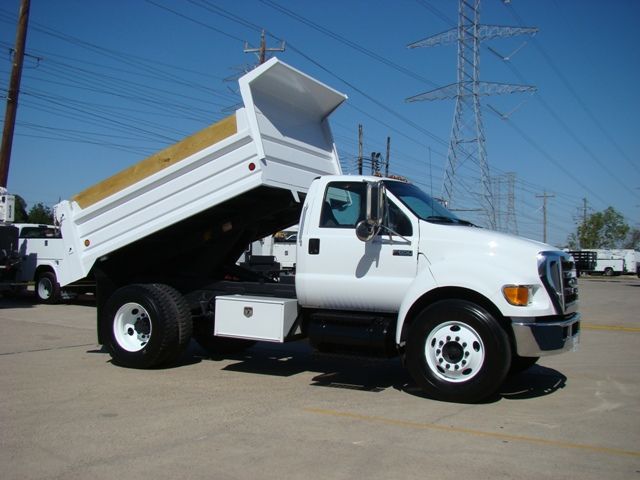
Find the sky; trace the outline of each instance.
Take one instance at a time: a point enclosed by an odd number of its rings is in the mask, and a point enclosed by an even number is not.
[[[372,152],[386,152],[387,137],[391,137],[390,172],[405,177],[437,198],[442,195],[456,100],[406,102],[407,98],[456,82],[457,49],[455,43],[427,48],[406,48],[409,44],[456,27],[458,2],[454,0],[338,1],[234,0],[32,0],[26,52],[8,184],[9,192],[22,196],[30,207],[39,201],[51,206],[231,113],[240,105],[236,77],[256,65],[256,55],[244,52],[245,42],[257,48],[261,29],[267,30],[267,47],[276,48],[285,40],[285,50],[276,56],[350,97],[330,118],[344,173],[356,173],[358,125],[362,125],[365,158]],[[481,81],[535,86],[535,92],[482,96],[480,112],[499,228],[537,240],[543,240],[544,198],[546,194],[547,242],[562,247],[583,216],[613,206],[631,227],[640,228],[640,127],[637,114],[640,104],[640,2],[633,0],[482,0],[480,15],[481,24],[539,28],[536,34],[482,41],[479,64]],[[457,164],[451,208],[461,217],[486,226],[486,217],[479,211],[482,186],[480,165],[470,160]],[[1,0],[0,11],[0,98],[6,99],[20,0]]]

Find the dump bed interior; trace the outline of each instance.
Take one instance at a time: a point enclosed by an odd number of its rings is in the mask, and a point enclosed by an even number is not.
[[[219,275],[223,264],[235,261],[250,242],[296,223],[302,205],[301,201],[314,178],[321,175],[340,173],[340,166],[327,119],[328,115],[345,100],[345,96],[274,58],[241,78],[239,84],[244,106],[233,115],[85,190],[69,201],[60,202],[55,209],[67,250],[60,281],[63,285],[87,276],[95,268],[125,282],[150,279],[159,281],[160,276],[198,279]]]

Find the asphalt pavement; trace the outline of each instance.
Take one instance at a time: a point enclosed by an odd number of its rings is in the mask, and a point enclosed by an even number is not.
[[[95,340],[95,309],[90,298],[65,305],[38,305],[28,295],[17,299],[0,298],[0,465],[3,479],[359,479],[431,478],[444,479],[640,479],[640,279],[634,277],[580,278],[581,311],[584,317],[579,351],[545,358],[529,370],[506,381],[497,396],[479,404],[451,404],[428,399],[419,393],[398,360],[390,361],[328,357],[315,354],[305,343],[261,344],[239,355],[222,359],[210,358],[193,343],[177,365],[168,369],[136,370],[115,367]]]

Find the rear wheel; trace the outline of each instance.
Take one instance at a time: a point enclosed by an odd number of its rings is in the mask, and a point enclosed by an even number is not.
[[[35,283],[35,293],[37,298],[41,303],[54,304],[60,302],[61,296],[61,289],[54,272],[44,271],[46,272],[41,272],[37,275]]]
[[[511,354],[510,344],[506,333],[492,315],[481,306],[462,300],[443,300],[432,305],[419,314],[411,326],[407,346],[407,365],[412,376],[416,382],[429,396],[446,401],[465,402],[478,401],[495,393],[504,380],[509,369]]]
[[[609,267],[606,267],[603,272],[605,276],[613,276],[614,272],[613,268]]]
[[[184,297],[172,287],[160,284],[140,284],[126,286],[117,290],[107,301],[101,317],[102,338],[106,340],[105,346],[115,363],[129,368],[148,368],[175,362],[189,342],[192,331],[191,313]]]

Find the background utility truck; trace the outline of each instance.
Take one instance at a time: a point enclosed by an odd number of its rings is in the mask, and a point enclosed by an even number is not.
[[[244,105],[235,114],[63,202],[55,210],[67,249],[59,280],[62,285],[92,275],[97,281],[98,339],[117,364],[138,369],[173,363],[192,337],[214,354],[238,351],[258,341],[283,342],[305,338],[318,350],[388,357],[401,356],[418,385],[433,397],[454,401],[473,401],[495,393],[508,372],[532,365],[539,356],[571,350],[579,339],[576,278],[571,257],[550,246],[478,228],[457,218],[413,185],[388,179],[342,175],[327,118],[347,97],[274,58],[238,80]],[[235,264],[249,243],[298,223],[296,276],[293,281],[266,279]]]

